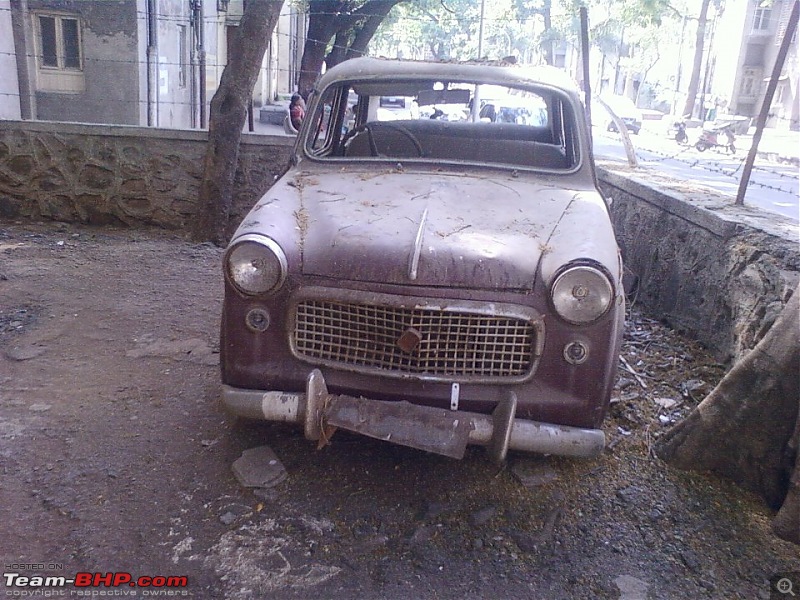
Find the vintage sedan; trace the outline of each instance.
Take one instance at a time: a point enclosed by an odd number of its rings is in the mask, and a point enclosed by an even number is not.
[[[308,438],[324,446],[338,428],[460,459],[468,444],[484,445],[498,462],[511,450],[573,456],[595,456],[604,448],[603,422],[615,378],[624,319],[621,263],[606,203],[597,188],[584,111],[573,83],[557,70],[486,64],[434,63],[358,58],[330,69],[318,82],[294,148],[290,168],[255,205],[236,231],[224,256],[225,295],[221,329],[222,404],[236,416],[299,424]],[[479,118],[481,91],[499,88],[519,102],[543,108],[535,121],[504,123]],[[387,117],[381,98],[402,97],[418,105],[417,118]],[[436,118],[439,113],[464,114],[464,119]]]

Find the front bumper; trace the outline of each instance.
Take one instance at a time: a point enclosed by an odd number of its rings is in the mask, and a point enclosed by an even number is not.
[[[317,368],[308,375],[305,393],[241,389],[223,385],[222,404],[233,415],[254,419],[302,424],[307,439],[325,444],[337,427],[387,441],[461,459],[467,444],[484,445],[495,462],[503,462],[509,449],[528,452],[576,457],[596,457],[605,447],[605,436],[601,430],[563,426],[515,418],[517,399],[511,392],[505,401],[499,403],[491,415],[423,406],[402,402],[391,402],[341,395],[329,394],[322,374]]]

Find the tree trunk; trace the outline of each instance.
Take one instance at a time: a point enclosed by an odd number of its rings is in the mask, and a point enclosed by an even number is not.
[[[790,443],[787,447],[787,453],[789,457],[794,456],[795,463],[786,497],[778,513],[773,521],[773,530],[779,537],[800,545],[800,467],[798,467],[798,452],[800,448],[800,414],[796,423],[794,434]]]
[[[347,59],[364,55],[370,42],[380,26],[394,6],[404,0],[379,0],[374,3],[373,7],[370,11],[370,15],[357,31],[347,51]]]
[[[553,47],[554,43],[551,37],[550,38],[552,28],[551,11],[551,0],[544,0],[541,11],[546,39],[542,45],[543,57],[545,61],[545,64],[552,66],[554,64]]]
[[[309,17],[307,34],[302,57],[298,82],[298,92],[307,100],[321,71],[326,54],[328,43],[336,31],[337,19],[336,15],[341,4],[335,0],[312,0],[309,4]]]
[[[598,102],[606,111],[615,125],[620,135],[625,150],[629,165],[637,169],[638,165],[635,148],[630,138],[630,134],[627,128],[624,124],[621,119],[607,104],[600,96],[594,96],[594,100]]]
[[[696,98],[698,92],[702,67],[702,60],[704,51],[705,31],[710,0],[702,0],[701,10],[699,15],[696,35],[695,52],[692,71],[689,84],[685,106],[682,114],[691,118],[693,114]]]
[[[351,32],[348,31],[338,30],[334,38],[333,46],[324,59],[326,69],[330,69],[347,59],[347,51]]]
[[[650,70],[659,62],[660,58],[660,54],[657,53],[657,57],[644,71],[640,80],[639,85],[636,91],[636,95],[635,102],[638,107],[639,103],[639,100]]]
[[[656,446],[657,455],[672,465],[682,469],[709,470],[731,479],[741,486],[761,494],[772,508],[782,507],[774,523],[774,528],[781,537],[800,544],[798,521],[800,513],[800,477],[797,458],[800,421],[800,286],[798,286],[778,319],[758,345],[735,366],[689,416],[660,439]]]
[[[192,231],[192,238],[196,241],[211,241],[218,245],[226,244],[226,229],[231,206],[234,178],[238,161],[239,142],[247,113],[247,109],[263,58],[284,1],[266,1],[248,2],[232,43],[228,63],[223,72],[218,90],[211,101],[208,144],[204,164],[204,174],[200,189],[199,202],[199,213]]]

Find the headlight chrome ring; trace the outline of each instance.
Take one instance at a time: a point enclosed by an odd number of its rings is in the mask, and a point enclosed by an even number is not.
[[[273,293],[279,289],[285,281],[288,269],[288,264],[285,254],[279,245],[272,239],[258,234],[247,234],[235,240],[226,255],[225,264],[226,272],[230,280],[241,293],[248,295],[261,295]]]
[[[598,268],[588,265],[576,265],[566,269],[557,276],[551,288],[551,296],[553,307],[562,319],[572,324],[579,325],[585,325],[594,322],[607,312],[614,299],[614,288],[607,275]]]

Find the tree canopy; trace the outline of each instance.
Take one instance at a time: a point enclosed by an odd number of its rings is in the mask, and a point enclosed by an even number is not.
[[[486,2],[482,56],[495,59],[514,54],[524,62],[553,64],[553,45],[561,42],[577,45],[579,33],[578,12],[581,5],[587,4],[590,10],[590,42],[603,53],[617,53],[633,37],[633,41],[653,40],[664,20],[682,16],[667,0],[631,0],[610,3],[603,0],[560,0],[493,0]],[[476,0],[418,0],[401,4],[378,32],[375,44],[379,53],[392,57],[430,58],[463,60],[478,58],[478,34],[480,23],[480,2]]]

